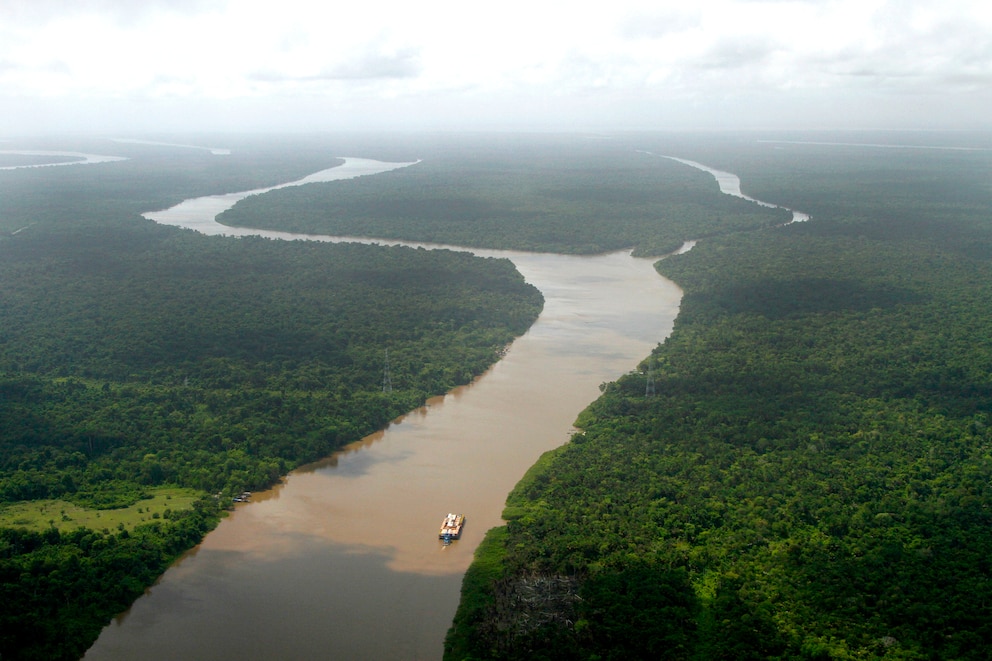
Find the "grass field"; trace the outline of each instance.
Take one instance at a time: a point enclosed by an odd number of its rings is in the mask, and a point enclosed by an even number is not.
[[[116,529],[121,525],[130,530],[137,526],[163,517],[166,510],[179,511],[189,509],[202,494],[192,489],[169,487],[149,489],[150,497],[126,508],[107,510],[88,509],[63,500],[43,500],[15,503],[0,507],[0,527],[23,527],[33,530],[44,530],[52,526],[62,531],[67,531],[82,527],[98,530],[107,529]]]

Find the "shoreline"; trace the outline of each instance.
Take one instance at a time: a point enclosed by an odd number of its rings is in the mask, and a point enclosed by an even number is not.
[[[506,495],[544,452],[569,442],[578,413],[598,396],[600,383],[620,377],[669,334],[681,302],[682,290],[656,272],[653,259],[633,258],[628,250],[593,256],[459,249],[479,256],[508,258],[527,281],[543,292],[546,304],[537,320],[485,374],[391,423],[386,429],[341,450],[316,466],[295,470],[269,492],[254,492],[250,504],[241,505],[102,633],[85,658],[119,658],[131,650],[157,649],[149,658],[182,658],[190,645],[224,652],[217,658],[235,658],[232,652],[241,649],[243,632],[215,625],[226,618],[233,601],[272,622],[272,656],[305,654],[301,646],[321,641],[338,655],[371,658],[440,658],[443,642],[457,608],[462,579],[485,532],[504,523],[501,516]],[[467,512],[473,523],[456,543],[444,548],[437,538],[437,517],[449,511]],[[211,221],[193,218],[194,229],[206,233],[342,241],[341,237],[304,236],[235,229]],[[309,631],[309,642],[287,643],[285,631]],[[335,613],[333,627],[314,622],[312,611]],[[374,623],[355,614],[389,604]],[[395,635],[389,641],[373,635],[385,622]],[[378,524],[370,529],[363,527],[371,516]],[[361,539],[348,532],[363,528]],[[169,224],[183,224],[176,215]]]
[[[126,157],[101,155],[78,152],[38,150],[0,150],[0,155],[43,156],[70,158],[78,160],[59,161],[48,163],[27,164],[8,166],[0,166],[0,170],[13,170],[78,165],[89,165],[130,160]]]

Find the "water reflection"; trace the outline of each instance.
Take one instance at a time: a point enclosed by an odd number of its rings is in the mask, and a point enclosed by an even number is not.
[[[542,453],[567,441],[577,414],[599,395],[599,385],[635,367],[671,330],[681,296],[679,288],[656,274],[651,262],[620,253],[587,257],[493,251],[472,251],[482,255],[506,257],[546,296],[545,309],[531,329],[511,346],[504,358],[476,381],[432,402],[330,458],[295,472],[273,490],[253,495],[253,502],[241,505],[193,551],[178,562],[123,618],[106,628],[86,659],[221,659],[284,658],[437,659],[457,605],[461,578],[486,530],[501,523],[500,515],[507,493]],[[468,515],[461,539],[445,548],[436,537],[442,516],[453,511]],[[199,216],[189,225],[213,233],[233,232]]]

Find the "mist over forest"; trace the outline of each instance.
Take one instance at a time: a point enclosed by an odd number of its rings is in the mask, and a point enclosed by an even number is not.
[[[502,525],[489,531],[464,579],[460,605],[440,656],[451,659],[653,658],[980,659],[990,644],[990,462],[992,235],[992,136],[980,131],[586,132],[583,133],[173,133],[9,138],[0,147],[0,656],[28,659],[79,659],[109,622],[217,525],[239,495],[273,485],[294,468],[325,456],[487,371],[540,316],[545,297],[508,260],[391,245],[393,239],[492,249],[594,254],[623,250],[658,259],[656,269],[685,292],[673,332],[575,416],[579,433],[536,463],[508,496]],[[206,235],[143,217],[191,198],[272,187],[340,164],[348,157],[416,164],[355,179],[288,187],[243,199],[217,219],[228,228],[370,237],[371,245]],[[739,176],[744,193],[777,208],[722,194],[713,176],[665,156],[694,161]],[[391,388],[383,387],[383,352],[388,346]],[[809,214],[809,221],[791,224],[788,208]]]

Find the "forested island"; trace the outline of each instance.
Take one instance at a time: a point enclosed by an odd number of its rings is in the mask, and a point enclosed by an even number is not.
[[[605,250],[626,239],[647,255],[694,235],[704,238],[690,253],[659,262],[660,271],[683,286],[686,293],[674,334],[630,374],[603,387],[603,396],[577,420],[582,433],[534,467],[507,500],[506,527],[491,530],[464,582],[462,603],[444,653],[449,659],[632,658],[714,659],[779,658],[983,659],[989,646],[990,477],[989,430],[992,360],[988,312],[992,288],[992,197],[988,135],[890,133],[799,136],[622,136],[615,140],[631,151],[606,157],[617,179],[583,170],[573,152],[559,160],[588,186],[573,199],[589,201],[570,226],[555,209],[557,188],[508,157],[496,177],[466,176],[455,189],[413,187],[416,170],[394,174],[398,198],[464,206],[465,190],[483,200],[472,219],[482,245],[505,245],[507,239],[486,228],[505,226],[527,205],[544,210],[534,228],[512,235],[517,247],[545,226],[557,227],[555,250]],[[594,205],[610,196],[596,181],[645,190],[647,178],[690,181],[699,174],[629,157],[633,153],[687,158],[740,175],[749,196],[811,213],[813,222],[778,227],[772,219],[703,224],[683,205],[674,214],[690,224],[661,221],[640,241],[639,196],[616,193],[609,216]],[[352,213],[368,217],[386,236],[406,232],[392,189],[374,200],[368,195],[338,198],[340,212],[314,226],[335,227]],[[460,230],[432,217],[433,240],[458,242]],[[494,204],[485,189],[513,181],[514,203]],[[253,209],[248,202],[226,214],[235,222]],[[680,200],[658,185],[647,196]]]
[[[240,494],[272,485],[294,467],[319,459],[486,370],[537,317],[543,298],[506,260],[476,258],[466,253],[379,246],[205,236],[151,223],[137,213],[179,201],[186,191],[221,192],[291,179],[335,163],[334,159],[292,153],[266,162],[250,150],[244,160],[158,148],[145,156],[136,146],[131,160],[114,164],[10,171],[4,175],[0,214],[9,232],[0,243],[0,656],[19,659],[78,659],[110,618],[125,609],[179,554],[196,544]],[[185,181],[191,168],[207,181]],[[387,351],[390,380],[384,383]]]
[[[217,218],[225,225],[284,230],[301,233],[375,237],[473,247],[579,254],[590,254],[633,249],[635,256],[658,256],[677,250],[685,240],[782,224],[791,218],[787,211],[769,209],[716,193],[709,175],[612,141],[593,140],[574,136],[438,137],[420,149],[429,154],[418,166],[394,170],[378,177],[279,190],[242,200]]]
[[[551,659],[982,659],[992,643],[990,406],[992,399],[992,232],[991,152],[940,148],[770,143],[685,146],[646,137],[644,143],[741,175],[747,194],[809,212],[813,222],[706,239],[687,254],[661,261],[658,268],[686,289],[673,335],[632,373],[610,385],[577,422],[583,433],[536,465],[507,500],[506,528],[491,530],[464,582],[462,604],[447,643],[446,658]],[[835,141],[879,143],[878,136],[841,136]],[[888,142],[936,137],[888,135]]]
[[[701,239],[690,252],[659,261],[658,269],[685,289],[674,333],[580,415],[572,441],[544,456],[507,499],[506,526],[490,531],[464,581],[461,605],[443,651],[447,659],[980,659],[992,642],[990,627],[992,330],[988,313],[992,290],[992,153],[987,135],[884,134],[784,135],[453,136],[398,136],[379,142],[349,138],[235,144],[230,158],[119,144],[127,163],[9,171],[0,178],[0,498],[0,654],[13,658],[72,658],[175,557],[209,530],[233,495],[274,481],[293,465],[321,456],[484,369],[535,317],[542,301],[508,263],[443,251],[205,237],[150,224],[137,215],[197,195],[272,186],[334,164],[329,155],[353,154],[423,163],[375,177],[279,190],[244,200],[220,218],[229,225],[587,254],[627,247],[642,255],[663,255],[690,239]],[[660,156],[687,158],[740,175],[747,195],[812,214],[811,222],[785,225],[791,214],[720,194],[711,176]],[[393,392],[382,393],[384,350],[389,349]],[[115,523],[80,527],[83,509]]]
[[[501,155],[498,176],[483,177],[465,153],[456,186],[416,184],[427,169],[394,173],[386,191],[335,194],[333,214],[294,214],[297,229],[359,230],[347,219],[362,216],[382,236],[407,236],[422,221],[435,241],[466,242],[465,227],[449,219],[471,209],[472,244],[526,247],[548,227],[556,250],[583,252],[633,244],[639,254],[657,254],[687,238],[704,238],[690,253],[659,262],[659,269],[687,292],[674,334],[627,377],[603,387],[603,396],[577,420],[583,433],[536,465],[507,500],[506,527],[491,531],[464,583],[463,600],[445,650],[449,659],[750,658],[984,658],[989,642],[989,431],[992,360],[988,311],[992,290],[988,135],[850,134],[616,137],[605,174],[572,151]],[[772,217],[726,220],[713,201],[690,194],[700,174],[661,162],[667,154],[740,174],[747,195],[812,214],[814,221],[784,227]],[[261,215],[262,200],[248,200],[225,215],[225,222],[249,224]],[[398,208],[442,209],[428,220],[401,217]],[[534,223],[505,235],[499,231],[524,216]],[[706,221],[696,215],[689,198],[712,210]],[[554,179],[570,176],[581,185],[570,188]],[[668,186],[683,180],[681,195]],[[512,195],[492,194],[505,185]]]

